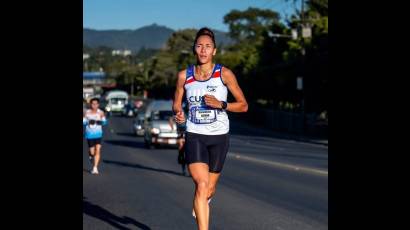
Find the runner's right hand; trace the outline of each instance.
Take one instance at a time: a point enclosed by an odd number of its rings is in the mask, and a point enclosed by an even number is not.
[[[176,113],[175,117],[175,121],[179,124],[181,124],[185,122],[185,116],[183,112],[181,111],[180,111]]]

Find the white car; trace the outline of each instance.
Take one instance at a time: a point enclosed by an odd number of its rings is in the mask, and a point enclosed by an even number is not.
[[[177,146],[177,136],[178,138],[177,128],[176,124],[173,119],[173,114],[172,110],[161,110],[159,111],[152,111],[150,116],[147,120],[144,133],[144,142],[146,147],[149,148],[155,147],[160,145]]]

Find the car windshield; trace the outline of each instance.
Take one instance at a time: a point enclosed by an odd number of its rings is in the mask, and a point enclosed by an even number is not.
[[[121,105],[125,104],[125,101],[127,101],[123,98],[112,98],[111,101],[112,104],[116,104]]]

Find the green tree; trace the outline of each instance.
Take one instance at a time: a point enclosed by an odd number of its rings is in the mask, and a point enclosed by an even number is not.
[[[296,66],[300,66],[302,58],[302,49],[306,50],[304,57],[304,68],[303,72],[304,76],[304,93],[306,109],[308,111],[320,112],[327,109],[327,101],[326,99],[328,91],[328,0],[308,0],[306,4],[303,23],[306,25],[311,27],[312,33],[312,38],[304,38],[300,37],[295,41],[289,41],[289,50],[283,54],[291,61],[296,61]],[[288,23],[290,28],[300,28],[302,21],[301,12],[297,10],[297,13],[292,16]]]
[[[238,42],[247,41],[247,42],[252,41],[254,42],[260,39],[264,31],[273,24],[279,22],[280,18],[279,13],[275,12],[268,9],[261,9],[250,7],[246,11],[233,10],[224,16],[224,23],[229,25],[230,32],[230,36]]]
[[[148,71],[139,77],[139,81],[144,80],[151,83],[142,85],[149,87],[147,90],[156,91],[157,93],[161,91],[168,93],[174,88],[178,71],[186,68],[188,64],[194,63],[195,57],[192,52],[192,48],[195,37],[196,30],[192,29],[185,29],[173,33],[168,40],[165,48],[149,59],[145,65]]]
[[[283,57],[282,53],[288,48],[286,40],[273,38],[272,34],[283,34],[287,26],[280,22],[280,18],[278,13],[268,9],[264,10],[255,8],[249,8],[243,11],[234,10],[228,13],[224,18],[224,22],[229,25],[230,31],[230,35],[237,43],[229,48],[223,55],[217,59],[233,70],[237,77],[243,89],[248,96],[249,100],[256,100],[262,98],[270,99],[272,90],[268,89],[273,85],[276,76],[272,74],[272,67],[282,62]]]

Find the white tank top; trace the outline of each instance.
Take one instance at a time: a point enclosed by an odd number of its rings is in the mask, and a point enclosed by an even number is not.
[[[188,132],[206,135],[219,135],[229,133],[229,119],[226,111],[221,109],[215,109],[207,106],[202,98],[206,93],[215,96],[220,101],[227,101],[227,97],[228,91],[226,86],[223,82],[221,77],[222,71],[222,65],[216,64],[210,79],[203,81],[195,80],[194,71],[194,66],[192,65],[188,67],[186,75],[185,87],[186,97],[189,107],[188,120],[187,118],[186,131]]]
[[[101,138],[103,133],[102,128],[102,126],[97,124],[87,124],[85,133],[86,139],[90,139]],[[83,123],[84,123],[91,120],[102,121],[106,121],[105,117],[102,116],[103,112],[99,109],[98,108],[97,113],[92,113],[92,110],[88,109],[90,110],[87,110],[84,117],[83,118]]]

